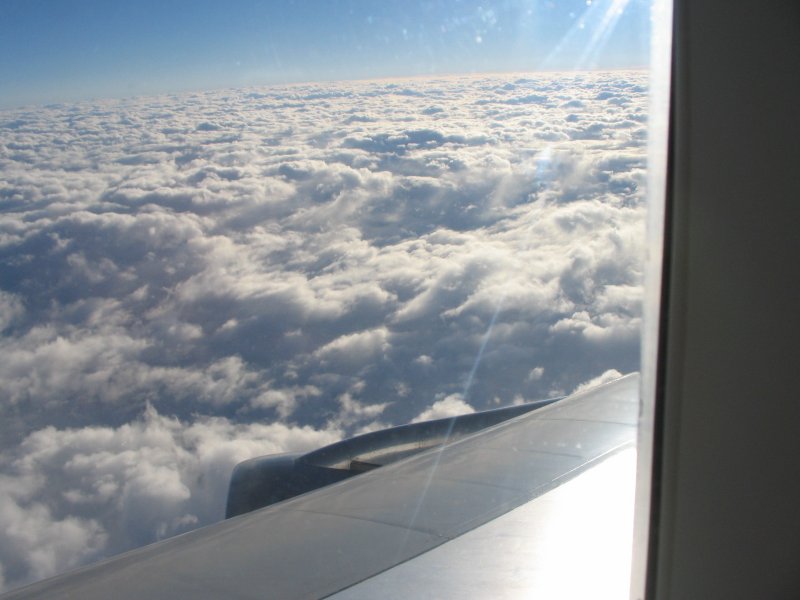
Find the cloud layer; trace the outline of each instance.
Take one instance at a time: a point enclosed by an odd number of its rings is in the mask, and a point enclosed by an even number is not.
[[[646,122],[645,74],[617,72],[530,76],[483,76],[262,88],[46,107],[0,112],[0,379],[0,522],[9,533],[0,544],[1,575],[8,588],[221,518],[228,474],[236,461],[265,453],[313,447],[352,433],[411,420],[563,394],[614,369],[622,373],[638,369]]]

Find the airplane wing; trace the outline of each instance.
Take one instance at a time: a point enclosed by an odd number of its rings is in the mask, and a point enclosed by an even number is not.
[[[318,489],[12,592],[3,599],[44,598],[118,599],[321,598],[337,594],[336,598],[486,596],[469,581],[492,587],[495,576],[525,578],[524,568],[536,573],[536,561],[552,564],[552,546],[533,548],[539,542],[560,538],[571,530],[563,566],[575,581],[583,577],[573,558],[588,547],[590,560],[600,560],[611,544],[630,546],[631,510],[620,512],[610,540],[607,528],[601,539],[587,540],[588,521],[607,525],[614,507],[624,506],[633,489],[609,477],[621,471],[628,484],[634,480],[634,461],[624,458],[635,442],[638,411],[638,375],[630,375],[608,384],[571,396],[447,443]],[[553,510],[569,505],[571,513],[561,520],[563,531],[553,530]],[[629,552],[623,559],[615,585],[627,586]],[[494,586],[492,597],[502,596]]]

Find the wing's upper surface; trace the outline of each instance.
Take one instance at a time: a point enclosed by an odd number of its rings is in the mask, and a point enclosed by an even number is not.
[[[626,600],[630,592],[634,505],[636,477],[636,451],[632,448],[616,453],[568,481],[497,518],[427,552],[330,596],[331,600],[406,600],[410,598],[435,598],[439,600],[526,600],[533,599],[556,600]]]
[[[591,468],[616,451],[634,444],[638,409],[638,377],[633,375],[563,400],[438,448],[268,507],[128,553],[122,556],[12,592],[3,598],[79,598],[83,599],[184,598],[321,598],[340,591],[443,544],[526,503]]]

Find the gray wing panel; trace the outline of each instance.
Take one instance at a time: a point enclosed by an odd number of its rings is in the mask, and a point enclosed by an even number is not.
[[[632,448],[616,453],[558,487],[444,544],[331,596],[337,600],[405,600],[411,598],[426,598],[466,600],[512,600],[539,598],[550,600],[619,600],[627,598],[630,584],[634,496],[636,473],[636,451]]]
[[[271,506],[124,555],[11,593],[3,598],[136,598],[318,598],[334,593],[433,548],[503,514],[567,480],[619,448],[634,443],[638,403],[638,376],[629,376],[588,392],[576,395],[443,447]]]

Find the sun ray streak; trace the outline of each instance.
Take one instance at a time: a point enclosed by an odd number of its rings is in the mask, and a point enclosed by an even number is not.
[[[580,17],[576,18],[575,23],[556,46],[541,63],[540,68],[545,70],[564,65],[559,62],[569,56],[576,46],[583,46],[580,54],[570,67],[575,70],[590,68],[596,65],[601,51],[608,41],[630,0],[600,0],[588,4],[586,9]]]

